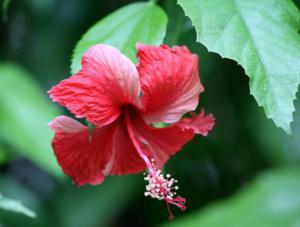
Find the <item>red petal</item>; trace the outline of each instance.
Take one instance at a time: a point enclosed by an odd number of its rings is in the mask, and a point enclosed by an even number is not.
[[[215,119],[212,114],[204,115],[204,111],[203,109],[199,115],[195,114],[197,113],[192,113],[192,117],[190,118],[184,118],[176,124],[178,126],[184,129],[191,129],[195,132],[193,133],[204,135],[202,136],[207,136],[208,132],[212,129],[215,123]]]
[[[62,81],[48,92],[53,101],[57,102],[66,107],[79,118],[85,118],[89,121],[98,126],[103,126],[108,124],[115,120],[120,114],[122,105],[129,103],[139,106],[139,101],[138,96],[140,91],[137,70],[131,61],[116,49],[107,45],[99,45],[92,46],[84,55],[82,61],[82,67],[81,71],[67,79]]]
[[[136,114],[132,119],[132,124],[136,133],[136,137],[140,142],[142,148],[145,152],[145,155],[151,158],[155,159],[157,167],[161,168],[168,159],[170,155],[172,155],[179,151],[182,147],[185,144],[193,138],[194,134],[192,129],[183,128],[179,127],[175,124],[164,128],[155,128],[148,125]]]
[[[149,46],[142,44],[137,44],[138,53],[137,51],[138,62],[137,67],[139,72],[142,91],[142,103],[144,107],[144,113],[143,117],[148,123],[157,122],[165,122],[170,123],[178,121],[186,112],[193,111],[196,107],[198,103],[199,94],[204,90],[200,82],[198,74],[198,59],[196,55],[190,53],[186,47],[173,47],[172,49],[164,45],[159,47],[153,46]]]
[[[66,116],[60,116],[49,123],[49,127],[55,132],[55,136],[52,141],[52,145],[58,162],[62,168],[65,174],[71,177],[73,182],[78,184],[80,186],[86,184],[99,184],[103,181],[104,177],[103,171],[111,156],[112,145],[113,127],[111,126],[106,126],[102,128],[93,128],[91,140],[89,137],[88,128],[76,121]]]
[[[52,142],[52,145],[58,162],[66,175],[70,176],[74,182],[78,183],[79,186],[86,184],[100,184],[106,175],[122,175],[136,173],[143,171],[146,167],[144,162],[140,157],[134,147],[130,139],[122,117],[112,125],[102,127],[102,128],[93,128],[91,140],[89,137],[88,128],[75,120],[65,116],[60,116],[49,123],[49,127],[55,132],[55,136]]]
[[[105,174],[110,175],[120,175],[137,173],[145,170],[146,166],[144,162],[138,154],[129,137],[123,116],[119,121],[115,131],[114,138],[113,146],[112,157],[106,167]]]

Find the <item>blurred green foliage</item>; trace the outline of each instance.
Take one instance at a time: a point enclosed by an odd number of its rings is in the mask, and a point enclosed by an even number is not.
[[[5,210],[12,211],[17,213],[21,213],[30,217],[34,218],[36,216],[34,212],[25,207],[18,201],[14,200],[4,197],[0,194],[0,208]]]
[[[116,27],[115,35],[106,39],[101,36],[112,27],[99,21],[119,9],[127,11],[132,0],[44,0],[15,1],[11,0],[6,22],[0,23],[0,192],[4,195],[22,202],[25,206],[35,211],[37,215],[36,219],[0,210],[0,223],[5,227],[45,227],[49,226],[68,227],[84,226],[88,227],[111,226],[155,226],[166,222],[168,216],[164,203],[157,202],[143,196],[144,186],[142,175],[115,177],[109,177],[99,186],[86,186],[79,188],[72,186],[69,179],[55,177],[61,175],[61,170],[57,167],[50,145],[52,134],[46,123],[61,113],[69,114],[46,98],[46,91],[59,81],[69,76],[71,56],[76,45],[83,35],[82,43],[93,29],[104,26],[104,33],[95,38],[107,43],[130,40],[130,48],[122,50],[133,58],[133,44],[143,33],[134,32],[135,36],[130,37],[130,28],[124,32]],[[295,104],[294,122],[292,123],[293,137],[288,136],[265,117],[263,109],[258,107],[249,90],[248,80],[242,67],[235,62],[210,52],[201,44],[197,43],[196,30],[175,0],[162,0],[157,2],[162,9],[148,3],[141,3],[132,6],[140,8],[141,16],[134,15],[136,25],[130,24],[131,19],[123,22],[133,30],[149,32],[154,36],[147,41],[155,43],[162,39],[166,22],[163,9],[168,16],[167,32],[164,42],[170,45],[186,45],[199,56],[199,67],[201,80],[206,89],[200,98],[200,105],[216,116],[216,127],[207,138],[197,137],[185,146],[183,150],[169,160],[166,169],[179,180],[180,194],[187,198],[187,211],[181,212],[173,207],[176,218],[170,225],[187,226],[212,225],[245,226],[249,223],[265,227],[295,227],[297,217],[293,212],[299,212],[299,187],[300,175],[297,167],[300,163],[300,130],[299,97]],[[143,24],[139,24],[148,13],[154,16]],[[158,28],[150,31],[152,23]],[[295,1],[298,7],[300,1]],[[120,19],[117,13],[116,20]]]
[[[7,12],[10,1],[11,0],[3,0],[2,7],[2,17],[3,21],[6,21],[7,19]]]
[[[45,94],[32,78],[32,76],[15,64],[5,63],[0,63],[0,88],[1,92],[0,101],[0,120],[1,124],[0,131],[0,139],[17,151],[21,152],[30,159],[34,161],[38,165],[51,173],[59,175],[60,171],[48,142],[51,140],[52,134],[47,125],[47,123],[60,113],[50,106],[50,100],[46,99]]]
[[[249,184],[235,195],[231,198],[218,203],[203,209],[196,214],[190,214],[178,221],[165,226],[180,227],[180,226],[189,227],[198,226],[213,227],[217,227],[221,226],[226,227],[250,227],[254,226],[261,227],[267,227],[300,226],[300,199],[299,194],[300,182],[299,178],[300,174],[300,169],[298,168],[290,169],[277,169],[265,172],[254,181]]]

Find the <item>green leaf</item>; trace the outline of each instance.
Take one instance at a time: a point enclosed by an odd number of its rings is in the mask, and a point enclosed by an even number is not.
[[[56,162],[51,146],[51,141],[53,134],[46,124],[59,114],[50,104],[50,100],[46,98],[46,94],[45,93],[32,78],[30,74],[29,74],[18,66],[10,63],[0,63],[0,120],[1,124],[0,131],[0,137],[4,142],[8,144],[41,167],[54,174],[60,174],[60,170]]]
[[[223,57],[233,59],[243,66],[247,74],[250,78],[250,91],[260,106],[264,107],[267,117],[272,118],[277,126],[283,128],[287,133],[291,133],[290,127],[290,123],[293,119],[294,104],[293,104],[300,80],[300,37],[298,31],[299,23],[299,11],[291,0],[253,0],[249,1],[243,0],[178,0],[178,2],[183,8],[187,16],[190,17],[196,29],[197,35],[197,41],[205,45],[211,51],[218,53]]]
[[[114,12],[101,20],[88,30],[77,44],[73,55],[71,69],[72,73],[76,73],[80,68],[80,64],[82,56],[87,49],[93,45],[100,43],[103,43],[111,45],[119,49],[124,54],[128,56],[131,60],[135,62],[135,53],[136,55],[135,44],[138,42],[142,42],[148,44],[158,44],[162,43],[166,31],[167,23],[167,18],[162,9],[153,2],[149,2],[147,3],[134,3],[126,6]]]
[[[14,200],[3,197],[0,193],[0,208],[5,210],[12,211],[18,213],[20,213],[32,218],[36,217],[36,214],[32,211],[24,206],[21,202]]]
[[[169,224],[165,226],[175,227],[179,226],[190,227],[196,226],[213,227],[269,227],[280,227],[299,226],[300,222],[300,196],[299,192],[300,184],[300,168],[291,168],[289,169],[283,169],[273,170],[263,174],[257,179],[235,195],[228,199],[210,206],[197,213],[192,214]]]

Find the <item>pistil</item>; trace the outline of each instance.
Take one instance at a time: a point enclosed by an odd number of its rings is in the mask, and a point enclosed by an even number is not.
[[[169,215],[169,219],[172,220],[174,217],[168,204],[172,204],[180,208],[182,211],[186,209],[185,203],[186,201],[185,199],[179,196],[175,197],[176,193],[176,189],[177,191],[179,187],[174,185],[178,182],[173,177],[172,179],[170,174],[166,174],[166,178],[162,173],[161,170],[157,169],[156,164],[154,159],[149,159],[144,153],[141,147],[139,142],[136,138],[130,119],[130,114],[128,109],[125,110],[125,119],[129,136],[135,147],[140,157],[144,160],[146,165],[148,169],[148,175],[144,178],[148,183],[146,186],[146,191],[144,195],[152,197],[152,198],[165,201]]]

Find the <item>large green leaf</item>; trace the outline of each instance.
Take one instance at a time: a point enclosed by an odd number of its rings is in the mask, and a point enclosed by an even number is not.
[[[36,216],[34,212],[25,207],[21,202],[7,198],[3,197],[0,193],[0,208],[5,210],[12,211],[17,213],[21,213],[27,216],[34,218]]]
[[[247,74],[250,78],[250,89],[251,93],[255,98],[259,105],[264,107],[267,117],[272,118],[277,126],[283,128],[286,132],[290,133],[290,123],[293,119],[292,113],[294,109],[293,101],[300,81],[300,36],[298,32],[299,26],[299,11],[291,0],[225,0],[178,0],[178,2],[183,8],[187,16],[189,16],[195,26],[197,34],[197,40],[203,44],[211,51],[218,53],[223,57],[233,59],[243,66]]]
[[[128,56],[131,60],[135,61],[135,46],[136,42],[142,42],[148,44],[158,44],[162,43],[166,31],[167,21],[167,17],[161,8],[151,1],[147,3],[134,3],[126,6],[114,12],[98,22],[90,29],[87,32],[78,43],[73,54],[71,69],[73,74],[80,69],[80,64],[83,53],[90,47],[98,43],[105,43],[113,46],[119,49],[123,53]]]
[[[16,65],[9,63],[0,63],[0,120],[1,124],[0,131],[0,138],[15,149],[33,161],[42,168],[56,174],[60,173],[58,166],[51,148],[50,142],[53,135],[50,129],[48,128],[47,123],[59,114],[55,109],[51,107],[50,102],[46,97],[45,93],[36,83],[28,73]]]
[[[300,226],[300,196],[299,192],[300,186],[300,171],[299,167],[294,169],[287,169],[275,170],[265,173],[234,196],[224,201],[208,207],[198,213],[190,214],[190,215],[171,223],[167,226],[177,227],[181,226],[188,227],[198,226],[211,227],[267,227],[285,227]]]

